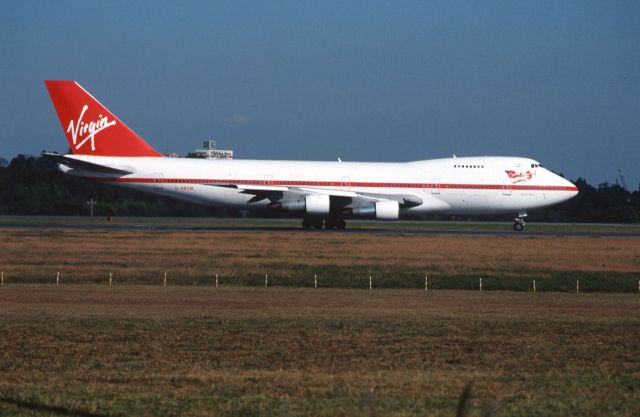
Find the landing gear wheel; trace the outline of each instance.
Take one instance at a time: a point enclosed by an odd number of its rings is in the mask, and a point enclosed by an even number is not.
[[[312,219],[304,218],[302,222],[302,226],[305,230],[314,229],[322,229],[323,227],[323,223],[322,219]]]
[[[524,228],[526,223],[525,223],[524,219],[527,215],[526,211],[522,210],[518,213],[518,215],[515,219],[513,226],[514,231],[521,232]]]
[[[345,229],[346,225],[346,224],[345,220],[338,218],[339,219],[334,218],[330,218],[325,221],[325,228],[328,229]]]

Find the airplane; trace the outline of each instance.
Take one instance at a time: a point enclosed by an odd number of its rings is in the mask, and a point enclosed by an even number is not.
[[[477,215],[507,213],[517,213],[513,225],[515,232],[524,230],[527,211],[560,203],[577,195],[579,189],[575,185],[529,158],[491,156],[446,158],[397,163],[325,161],[237,160],[176,158],[165,157],[141,138],[74,80],[46,80],[45,84],[70,146],[70,154],[43,152],[43,156],[57,162],[60,170],[68,174],[206,205],[246,210],[282,210],[303,218],[303,229],[344,229],[349,218],[365,218],[389,221],[427,214]]]

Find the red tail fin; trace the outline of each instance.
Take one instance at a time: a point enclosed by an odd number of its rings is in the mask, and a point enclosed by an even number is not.
[[[152,156],[156,157],[163,156],[149,145],[78,84],[74,81],[60,81],[46,80],[45,84],[68,140],[72,154],[107,156]]]

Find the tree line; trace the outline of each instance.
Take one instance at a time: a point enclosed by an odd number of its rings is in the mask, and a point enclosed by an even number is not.
[[[18,155],[9,162],[0,157],[0,215],[51,215],[84,216],[89,215],[89,200],[96,201],[94,214],[98,216],[166,216],[237,217],[242,215],[286,217],[286,213],[268,211],[243,213],[233,210],[204,206],[149,194],[121,187],[103,184],[64,174],[57,169],[56,163],[42,157]],[[577,197],[559,205],[530,212],[529,219],[536,221],[569,222],[633,223],[640,222],[640,188],[630,191],[617,184],[603,183],[592,187],[583,177],[574,181],[580,192]],[[467,219],[453,216],[432,215],[424,219],[458,220]],[[501,220],[511,219],[514,215],[490,216],[490,219]]]

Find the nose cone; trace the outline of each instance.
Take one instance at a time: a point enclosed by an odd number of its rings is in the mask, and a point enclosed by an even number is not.
[[[575,185],[569,181],[559,176],[557,176],[559,184],[560,189],[563,195],[563,201],[568,200],[578,195],[579,191]]]

